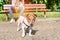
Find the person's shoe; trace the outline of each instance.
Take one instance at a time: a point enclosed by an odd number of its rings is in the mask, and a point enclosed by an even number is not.
[[[15,20],[13,19],[11,19],[10,23],[15,23]]]

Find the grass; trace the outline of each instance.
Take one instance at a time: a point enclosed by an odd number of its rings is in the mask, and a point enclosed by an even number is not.
[[[60,18],[60,12],[46,12],[46,18]],[[34,12],[29,12],[32,13],[36,13],[37,15],[37,17],[42,18],[44,18],[44,12],[36,12],[38,13]]]
[[[47,12],[46,14],[46,18],[60,18],[60,12]],[[39,16],[39,18],[42,17],[44,17],[44,14],[41,13]],[[38,12],[38,14],[39,14],[39,13]]]
[[[60,12],[46,12],[46,18],[60,18]],[[37,17],[40,18],[44,18],[44,12],[36,12],[38,13],[34,12],[28,12],[26,13],[35,14],[33,13],[37,14]],[[6,21],[6,17],[5,19],[6,15],[4,14],[0,14],[0,21]],[[14,14],[14,16],[15,18],[19,16],[19,14]],[[11,19],[9,14],[9,21]],[[24,14],[25,16],[26,11]]]
[[[6,14],[0,14],[0,21],[5,21],[6,20],[5,15]]]

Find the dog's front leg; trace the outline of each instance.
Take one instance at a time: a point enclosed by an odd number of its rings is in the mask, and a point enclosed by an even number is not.
[[[17,27],[18,25],[17,30],[18,32],[20,29],[21,23],[18,19]]]
[[[32,27],[30,27],[29,30],[29,36],[32,36]]]
[[[25,35],[25,29],[23,25],[22,27],[22,37],[26,36]]]

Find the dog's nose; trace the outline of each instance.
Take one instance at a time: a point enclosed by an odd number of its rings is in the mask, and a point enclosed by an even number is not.
[[[32,28],[33,25],[34,24],[30,24]]]

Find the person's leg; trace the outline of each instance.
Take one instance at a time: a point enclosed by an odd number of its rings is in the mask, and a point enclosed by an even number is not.
[[[24,12],[25,8],[26,7],[22,6],[20,8],[20,15],[22,16]]]
[[[13,16],[12,7],[11,5],[9,8],[9,11],[11,18],[15,18]]]
[[[12,10],[13,7],[11,6],[9,7],[9,11],[11,18],[10,24],[11,23],[15,22]]]

